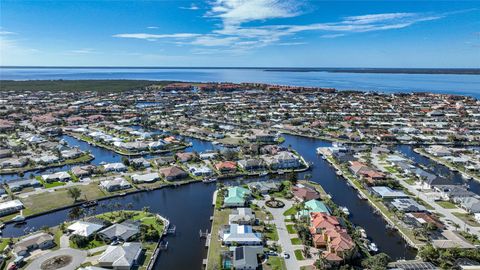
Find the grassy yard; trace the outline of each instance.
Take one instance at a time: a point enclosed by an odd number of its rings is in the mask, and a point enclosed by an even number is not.
[[[270,256],[267,261],[267,262],[264,266],[264,270],[287,270],[284,259],[280,257],[276,256]]]
[[[476,227],[480,227],[480,224],[476,222],[475,218],[471,215],[466,213],[454,212],[452,213],[454,215],[461,219],[469,225],[472,226]]]
[[[265,233],[265,236],[268,240],[277,241],[279,240],[279,238],[276,226],[274,225],[268,225],[271,226],[269,231]]]
[[[304,260],[306,258],[304,258],[302,250],[298,249],[294,251],[296,259],[300,261],[300,260]]]
[[[208,252],[208,261],[206,269],[222,269],[221,265],[220,256],[221,252],[227,250],[227,248],[222,246],[221,242],[217,236],[217,234],[220,230],[222,226],[228,224],[228,217],[231,212],[231,209],[223,209],[219,210],[215,209],[214,213],[214,217],[211,231],[212,235]]]
[[[446,209],[454,209],[458,207],[453,203],[449,201],[438,201],[437,204]]]
[[[289,216],[294,215],[297,213],[297,209],[293,206],[287,210],[282,214],[285,216],[291,217]]]
[[[56,190],[51,192],[45,192],[31,195],[26,198],[21,199],[25,206],[24,215],[29,215],[50,210],[53,209],[73,204],[74,200],[69,196],[67,188],[60,188]],[[101,191],[96,183],[93,183],[88,185],[76,185],[81,190],[81,194],[80,198],[90,200],[97,199],[106,195]]]
[[[291,241],[292,244],[295,245],[301,245],[302,243],[302,241],[298,238],[292,238]]]
[[[289,234],[296,234],[297,232],[297,231],[294,226],[294,224],[287,224],[286,227]]]
[[[79,249],[84,250],[86,250],[102,246],[107,245],[102,241],[101,241],[93,239],[94,240],[89,241],[89,243],[84,247],[78,247],[73,241],[69,241],[69,244],[71,248]]]

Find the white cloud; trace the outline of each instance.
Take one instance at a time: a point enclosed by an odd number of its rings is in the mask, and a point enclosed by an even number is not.
[[[158,34],[138,33],[126,33],[122,34],[117,34],[113,35],[113,37],[122,38],[128,38],[139,39],[152,40],[165,39],[169,38],[178,39],[192,38],[196,37],[201,35],[200,34],[188,33],[184,33],[164,34]]]
[[[191,5],[187,7],[180,7],[180,9],[193,10],[197,10],[201,9],[194,3],[191,3]]]
[[[148,26],[147,29],[157,29],[160,27],[154,26]]]
[[[98,54],[99,52],[94,49],[90,48],[81,48],[83,49],[78,49],[67,51],[66,55],[67,54],[74,55],[83,55],[94,54]]]
[[[214,47],[218,50],[232,52],[241,52],[274,44],[286,46],[304,44],[304,42],[293,42],[283,41],[286,37],[290,39],[304,32],[318,32],[320,38],[335,38],[355,33],[361,33],[405,28],[421,22],[437,20],[449,15],[450,13],[438,14],[402,12],[392,13],[366,14],[344,17],[337,21],[306,24],[265,24],[267,20],[295,17],[301,14],[300,8],[304,1],[284,0],[211,0],[209,10],[205,13],[204,17],[216,19],[220,21],[216,28],[208,33],[147,34],[145,33],[117,34],[113,37],[153,40],[164,39],[175,39],[177,45],[184,45],[188,44],[196,46],[194,52],[203,54],[210,53],[209,47]],[[198,47],[204,47],[201,51]]]

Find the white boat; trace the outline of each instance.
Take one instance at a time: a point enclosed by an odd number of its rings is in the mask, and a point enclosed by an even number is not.
[[[350,213],[347,207],[340,207],[341,211],[346,215],[349,216],[350,214]]]
[[[337,170],[336,173],[338,176],[342,176],[344,174],[339,170]]]
[[[213,141],[212,144],[214,145],[218,145],[221,143],[217,141]]]
[[[25,221],[25,217],[22,215],[18,215],[14,217],[10,220],[16,222],[21,222]]]
[[[268,174],[268,172],[263,172],[258,175],[262,177],[263,176],[267,176]]]
[[[202,181],[202,182],[207,183],[209,183],[217,181],[217,178],[212,178],[214,177],[210,178],[207,178],[203,180]]]
[[[368,249],[372,252],[378,252],[378,248],[376,244],[372,242],[368,245]]]
[[[360,231],[360,236],[363,238],[367,238],[367,236],[366,231],[362,228],[358,228],[359,233]]]
[[[316,147],[316,153],[320,155],[321,153],[322,155],[322,147],[318,147],[317,149]]]

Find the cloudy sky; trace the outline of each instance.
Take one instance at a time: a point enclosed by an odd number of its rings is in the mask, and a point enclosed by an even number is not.
[[[85,66],[191,66],[352,67],[480,67],[480,1],[444,1],[422,0],[409,2],[400,0],[382,1],[337,1],[265,0],[152,1],[30,1],[0,0],[0,65]]]

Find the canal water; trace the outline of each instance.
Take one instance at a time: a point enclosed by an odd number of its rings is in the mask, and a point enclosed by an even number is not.
[[[129,206],[133,209],[139,210],[145,207],[149,207],[151,211],[166,217],[177,227],[177,235],[166,238],[169,242],[168,250],[161,252],[154,269],[173,269],[178,270],[201,269],[202,259],[206,257],[205,241],[199,239],[199,230],[210,230],[210,223],[209,218],[213,214],[212,199],[213,191],[217,188],[215,184],[197,183],[128,195],[122,197],[100,201],[98,206],[90,210],[90,214],[94,214],[111,211],[117,209],[124,209]],[[347,207],[351,212],[350,220],[356,225],[363,227],[372,241],[376,243],[380,250],[388,254],[394,259],[405,258],[409,259],[415,257],[415,251],[408,248],[405,242],[398,233],[387,230],[385,221],[379,216],[373,214],[373,210],[368,203],[359,199],[355,190],[347,185],[344,179],[336,175],[335,171],[327,162],[317,155],[315,149],[320,146],[331,146],[329,142],[321,140],[288,135],[284,135],[286,139],[284,146],[290,146],[301,154],[307,162],[312,162],[313,166],[311,170],[302,174],[308,173],[312,175],[312,180],[322,185],[336,204]],[[15,237],[23,235],[27,232],[47,226],[55,226],[68,219],[68,209],[36,217],[27,220],[27,224],[19,227],[7,225],[3,232],[3,237]],[[87,144],[73,138],[67,137],[69,144],[91,151],[96,157],[92,163],[98,164],[102,161],[113,162],[121,160],[121,156],[104,149]],[[187,138],[193,145],[186,150],[200,152],[216,148],[209,142],[191,138]]]
[[[447,179],[451,181],[451,184],[457,184],[464,185],[464,184],[468,185],[470,191],[480,195],[480,182],[473,180],[467,180],[462,177],[461,173],[452,171],[447,167],[434,161],[415,152],[413,147],[409,145],[399,145],[395,148],[401,153],[418,164],[424,165],[432,172],[436,175],[442,176]]]

